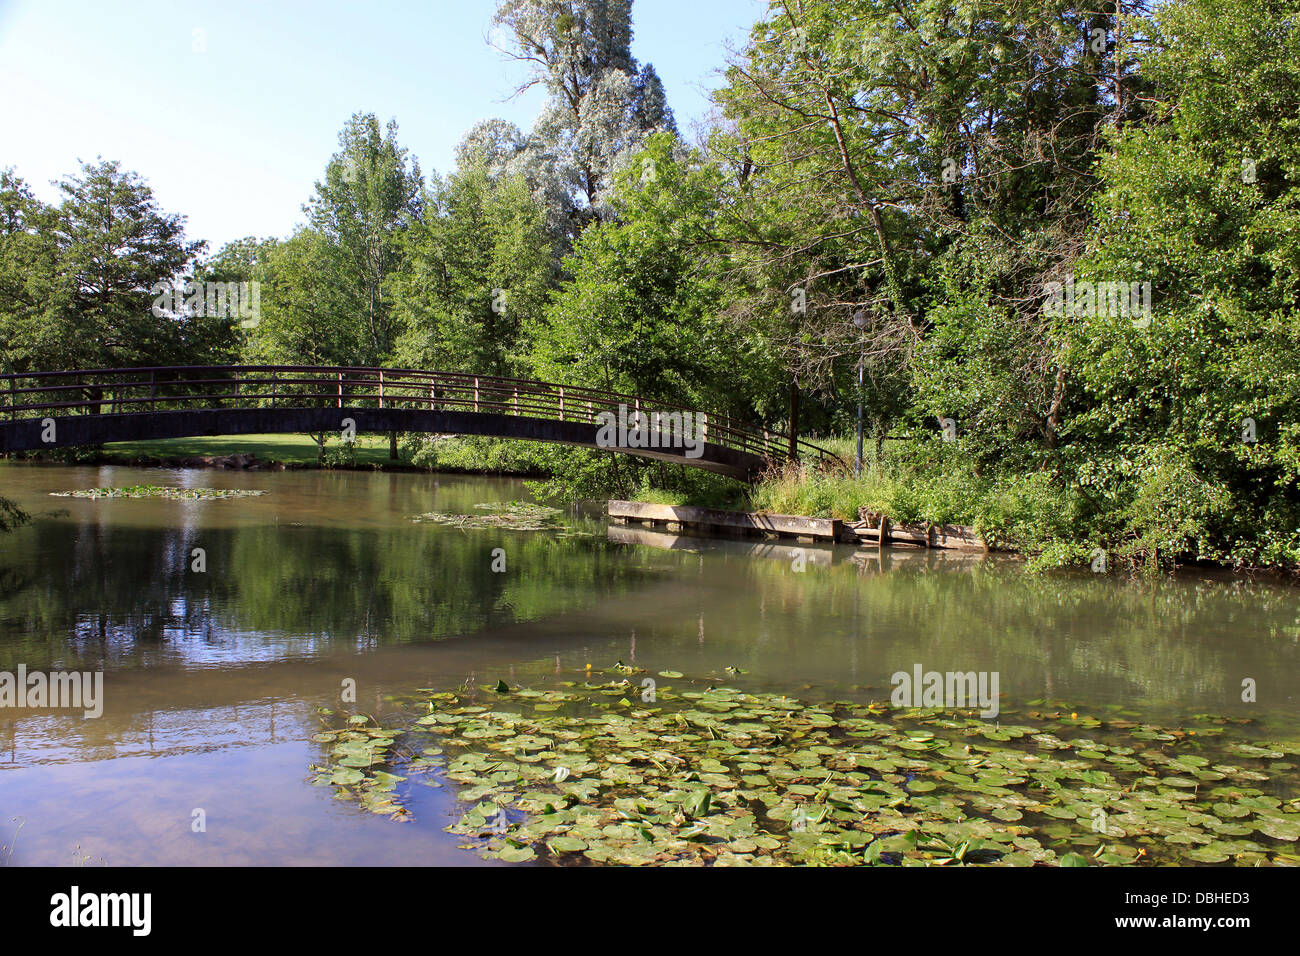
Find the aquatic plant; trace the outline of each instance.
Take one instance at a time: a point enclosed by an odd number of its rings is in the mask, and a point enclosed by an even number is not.
[[[262,496],[268,494],[268,491],[249,489],[181,488],[168,486],[134,485],[129,487],[83,489],[61,492],[51,492],[50,496],[89,499],[123,499],[154,498],[170,500],[213,500]]]
[[[506,861],[724,865],[1110,865],[1182,863],[1299,864],[1300,800],[1281,789],[1300,743],[1233,739],[1228,718],[1200,715],[1182,729],[1043,707],[1004,715],[1012,723],[988,722],[968,713],[844,701],[812,702],[698,682],[656,687],[652,703],[643,702],[640,677],[538,690],[495,685],[460,694],[427,692],[418,698],[423,713],[399,731],[365,726],[367,718],[316,737],[334,746],[317,780],[379,812],[402,818],[399,774],[434,774],[455,784],[467,809],[450,831],[465,838],[464,846]],[[390,766],[383,757],[396,739],[413,758]],[[623,664],[613,674],[640,673]]]
[[[475,508],[488,513],[471,515],[439,513],[435,512],[412,516],[412,520],[417,523],[427,523],[469,529],[497,528],[513,531],[542,531],[556,529],[559,525],[559,519],[563,512],[559,509],[527,502],[513,501],[475,504]]]

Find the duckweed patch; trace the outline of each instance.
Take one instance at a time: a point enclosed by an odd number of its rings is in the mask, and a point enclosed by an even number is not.
[[[61,492],[51,492],[50,496],[89,499],[139,499],[143,498],[177,500],[212,500],[253,497],[269,494],[264,490],[242,489],[180,488],[167,486],[133,485],[128,487],[83,489]]]
[[[402,730],[386,729],[359,715],[316,736],[329,757],[315,779],[372,812],[409,820],[401,795],[407,776],[430,775],[453,782],[466,809],[449,830],[465,839],[462,846],[505,861],[637,865],[1126,865],[1177,864],[1295,865],[1300,862],[1300,800],[1283,788],[1300,743],[1227,739],[1228,719],[1201,714],[1188,729],[1044,708],[1002,715],[1014,722],[992,723],[964,713],[844,701],[808,703],[790,697],[690,682],[657,689],[655,703],[643,703],[639,682],[615,677],[548,690],[483,688],[460,693],[421,692]]]

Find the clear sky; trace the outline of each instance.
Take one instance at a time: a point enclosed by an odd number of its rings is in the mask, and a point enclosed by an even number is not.
[[[190,237],[207,239],[213,252],[224,242],[247,235],[287,236],[302,219],[301,207],[337,145],[337,133],[353,111],[375,112],[382,123],[397,118],[400,141],[419,158],[425,172],[450,170],[455,144],[477,120],[500,115],[527,129],[542,102],[539,91],[508,99],[526,74],[487,43],[494,0],[212,0],[0,0],[0,167],[12,166],[48,202],[56,195],[49,182],[77,169],[78,160],[117,159],[149,180],[164,210],[187,214]],[[766,5],[758,0],[635,0],[633,54],[659,71],[684,134],[708,111],[707,90],[716,87],[727,41],[739,46]]]

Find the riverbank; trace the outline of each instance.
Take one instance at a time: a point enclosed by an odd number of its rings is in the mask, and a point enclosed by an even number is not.
[[[99,449],[34,456],[37,461],[153,467],[283,471],[305,469],[436,473],[537,479],[529,492],[546,500],[627,500],[647,504],[832,520],[866,530],[878,539],[882,525],[924,548],[936,529],[959,529],[951,533],[987,548],[1022,555],[1031,570],[1072,567],[1166,572],[1184,565],[1295,575],[1300,548],[1282,528],[1251,540],[1273,540],[1271,547],[1250,547],[1202,507],[1194,494],[1181,494],[1186,476],[1157,469],[1135,485],[1127,479],[1086,479],[1087,466],[1064,472],[983,467],[959,443],[887,441],[879,453],[871,447],[861,475],[842,463],[825,467],[791,464],[771,471],[753,485],[681,468],[643,468],[631,482],[618,456],[572,454],[540,444],[457,436],[411,436],[401,442],[394,462],[387,435],[361,435],[355,443],[327,442],[323,453],[310,435],[247,435],[111,444]],[[820,438],[844,463],[853,459],[853,442],[844,438]]]
[[[1050,566],[1077,563],[1087,557],[1087,548],[1054,549],[1038,515],[1064,512],[1058,501],[1038,502],[1014,489],[991,493],[988,481],[971,483],[937,469],[920,468],[906,461],[909,448],[888,442],[880,460],[870,460],[858,478],[844,469],[788,466],[766,475],[755,486],[693,472],[686,491],[647,487],[619,494],[613,489],[591,489],[581,497],[625,499],[647,505],[706,508],[750,515],[782,515],[838,522],[853,541],[879,544],[883,527],[886,542],[935,547],[935,533],[967,547],[1049,555],[1042,562]],[[398,460],[392,460],[388,435],[358,435],[355,442],[341,443],[331,438],[323,449],[307,434],[255,434],[116,443],[97,448],[34,456],[36,461],[159,468],[188,468],[256,471],[337,470],[459,474],[546,479],[544,449],[529,445],[454,436],[418,436],[400,442]],[[561,477],[536,493],[572,497],[579,492]],[[850,439],[820,439],[843,459],[850,460],[854,451]]]

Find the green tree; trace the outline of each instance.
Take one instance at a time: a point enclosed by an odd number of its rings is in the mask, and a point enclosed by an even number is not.
[[[751,419],[754,370],[764,368],[737,325],[727,319],[724,285],[701,264],[711,222],[718,214],[719,174],[698,155],[686,154],[672,133],[650,135],[645,149],[618,176],[609,202],[611,217],[587,228],[565,265],[572,278],[556,295],[543,320],[529,328],[533,368],[541,379],[637,395],[652,406],[655,401]],[[610,455],[601,469],[590,455],[551,456],[550,468],[563,471],[577,487],[592,490],[603,481],[625,493],[651,481],[659,484],[682,477],[655,464]]]
[[[409,264],[398,285],[399,311],[404,330],[397,347],[398,362],[406,367],[515,376],[527,370],[521,364],[520,328],[541,311],[556,274],[544,212],[520,176],[493,176],[487,163],[468,155],[469,164],[447,178],[433,182],[424,200],[425,218],[407,233],[405,250]]]
[[[35,198],[27,184],[10,169],[0,170],[0,371],[10,371],[33,364],[40,365],[27,338],[40,327],[54,292],[59,285],[56,247],[53,241],[53,211]]]
[[[249,362],[271,364],[354,365],[366,347],[362,325],[348,308],[354,300],[354,288],[339,274],[337,250],[322,233],[307,227],[286,240],[268,247],[254,274],[263,276],[261,321],[250,334],[244,352]]]
[[[63,199],[55,209],[39,206],[11,176],[5,179],[5,284],[17,290],[17,307],[4,309],[5,362],[16,371],[174,364],[187,361],[196,342],[204,338],[200,325],[192,317],[153,314],[154,288],[159,283],[177,283],[192,267],[205,244],[184,238],[184,216],[162,212],[147,184],[137,174],[123,170],[117,162],[84,163],[79,175],[69,176],[58,185]],[[12,268],[32,270],[16,280]]]
[[[557,294],[544,320],[529,328],[536,374],[549,380],[582,384],[672,402],[744,401],[736,387],[737,329],[724,320],[724,293],[718,279],[695,267],[704,227],[716,212],[718,191],[716,170],[682,153],[672,133],[653,134],[633,164],[618,176],[609,219],[589,227],[565,265],[572,278]]]
[[[614,174],[623,167],[652,131],[677,131],[661,82],[652,65],[641,66],[632,55],[632,0],[500,0],[493,23],[509,36],[508,54],[529,66],[532,73],[519,92],[539,84],[549,95],[540,116],[518,149],[513,168],[535,186],[542,200],[559,204],[551,213],[567,239],[575,238],[588,223],[601,216],[603,195],[612,187]]]
[[[1054,444],[1067,383],[1053,363],[1054,348],[1033,287],[1079,252],[1088,223],[1086,198],[1093,186],[1089,170],[1104,128],[1134,113],[1132,65],[1116,49],[1124,26],[1113,3],[1099,12],[1069,2],[954,5],[936,0],[830,0],[820,3],[773,3],[717,96],[727,122],[713,137],[713,150],[732,175],[737,199],[730,230],[737,270],[751,290],[741,315],[764,334],[789,371],[791,431],[799,430],[799,392],[826,389],[846,363],[840,360],[865,348],[879,387],[874,403],[881,420],[899,417],[913,401],[931,417],[983,418],[996,455],[1027,440]],[[1012,393],[1002,405],[971,406],[958,400],[974,396],[990,361],[1002,361]],[[992,352],[981,358],[959,348],[987,319],[1015,334],[984,337]],[[869,318],[863,333],[849,321],[860,310]],[[898,385],[912,377],[916,396]]]
[[[317,279],[325,299],[338,311],[338,322],[356,322],[358,329],[341,337],[352,343],[355,350],[343,364],[378,365],[390,359],[400,330],[392,298],[392,283],[404,264],[403,235],[422,215],[422,177],[419,166],[397,142],[397,126],[394,120],[382,131],[374,114],[354,114],[339,135],[340,149],[328,164],[324,179],[316,183],[316,194],[304,208],[311,228],[323,242],[314,246],[313,255],[297,263],[318,269]]]
[[[1140,64],[1159,104],[1152,122],[1123,128],[1114,135],[1114,152],[1100,163],[1103,188],[1096,201],[1098,232],[1079,269],[1081,280],[1151,283],[1152,315],[1067,314],[1061,320],[1069,365],[1087,399],[1069,424],[1074,440],[1088,450],[1078,472],[1118,540],[1140,558],[1167,563],[1182,553],[1247,564],[1300,562],[1300,369],[1295,356],[1300,336],[1300,148],[1300,9],[1293,0],[1186,0],[1160,6],[1149,28],[1154,42]]]

